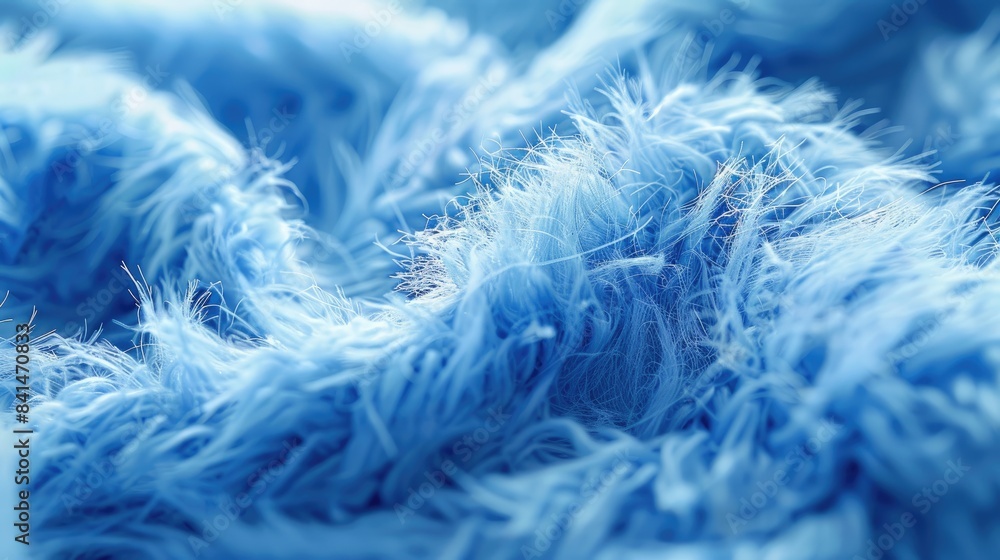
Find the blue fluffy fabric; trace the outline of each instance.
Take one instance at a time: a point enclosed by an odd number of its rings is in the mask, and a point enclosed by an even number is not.
[[[989,19],[992,2],[735,0],[681,1],[410,2],[10,0],[0,8],[0,278],[3,318],[34,323],[30,547],[4,535],[1,549],[15,558],[91,559],[650,558],[995,558],[1000,549],[1000,275],[996,258],[1000,119],[999,19]],[[13,323],[4,323],[0,362],[5,433],[17,427]],[[0,487],[13,500],[15,480],[4,473]]]

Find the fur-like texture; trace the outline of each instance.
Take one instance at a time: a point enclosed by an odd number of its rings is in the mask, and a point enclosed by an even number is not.
[[[995,259],[998,193],[986,177],[996,164],[996,23],[983,23],[988,3],[962,2],[950,17],[927,1],[884,41],[878,21],[893,18],[893,3],[848,1],[809,7],[793,0],[526,3],[522,11],[442,2],[329,6],[313,3],[65,1],[37,30],[25,27],[40,5],[16,0],[1,9],[9,49],[0,56],[0,288],[10,291],[2,314],[21,324],[37,309],[32,354],[32,545],[2,541],[11,557],[64,559],[543,558],[993,558],[1000,547],[1000,270]],[[14,387],[13,328],[0,351],[0,376]],[[888,128],[869,105],[846,99],[868,94],[901,129]],[[955,138],[928,145],[940,123],[950,123]],[[13,410],[15,393],[3,391],[0,403]]]

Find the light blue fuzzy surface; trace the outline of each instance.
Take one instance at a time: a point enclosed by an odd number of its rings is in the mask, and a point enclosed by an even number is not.
[[[12,540],[15,456],[4,439],[0,552],[14,559],[748,559],[1000,558],[1000,284],[996,174],[1000,169],[1000,20],[989,1],[798,0],[427,2],[5,0],[0,9],[0,195],[0,319],[0,398],[6,435],[16,424],[14,325],[32,319],[31,545]]]

